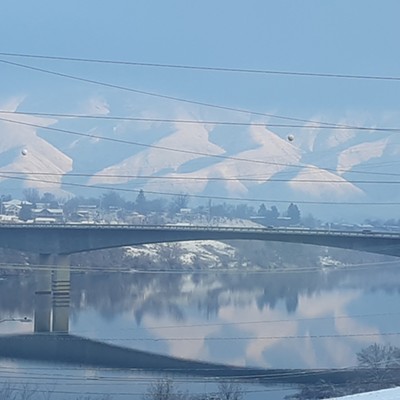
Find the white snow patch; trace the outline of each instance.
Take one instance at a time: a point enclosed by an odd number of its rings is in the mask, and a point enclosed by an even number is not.
[[[331,398],[330,400],[340,399],[341,400],[392,400],[396,400],[400,399],[400,388],[399,387],[395,388],[387,389],[371,392],[361,393],[353,395],[348,396]]]
[[[179,263],[190,266],[198,259],[208,264],[210,268],[221,265],[221,258],[227,258],[230,260],[234,261],[236,252],[235,248],[222,242],[202,240],[202,241],[179,242],[155,244],[147,244],[139,246],[125,248],[125,254],[128,256],[133,258],[141,256],[147,256],[152,258],[157,261],[161,260],[163,256],[163,249],[171,249],[173,245],[179,258]]]
[[[37,127],[35,125],[46,127],[57,123],[56,119],[19,114],[14,113],[20,104],[16,99],[8,105],[9,114],[2,114],[3,117],[13,122],[0,121],[1,140],[0,141],[0,153],[15,149],[16,155],[13,161],[6,165],[0,168],[0,172],[5,171],[12,171],[18,173],[25,173],[25,177],[29,178],[23,183],[27,186],[45,190],[60,193],[59,188],[61,186],[62,174],[72,170],[72,159],[67,156],[48,142],[37,136]],[[27,148],[27,154],[23,156],[19,150],[23,148]],[[3,176],[0,181],[7,179]],[[55,174],[49,177],[49,173]],[[23,125],[24,123],[32,125]],[[43,175],[39,175],[42,171]]]
[[[337,147],[339,145],[351,139],[355,136],[355,132],[347,129],[345,130],[336,130],[328,137],[327,144],[329,148]]]
[[[84,114],[95,115],[108,115],[110,112],[109,105],[106,100],[102,97],[98,96],[94,96],[94,97],[89,98],[83,106],[83,112]]]
[[[361,143],[357,145],[351,147],[345,150],[339,155],[337,168],[339,173],[342,174],[350,170],[355,166],[368,161],[371,159],[381,157],[388,144],[388,139],[377,140],[379,141]]]
[[[357,196],[361,196],[365,193],[356,186],[337,175],[329,171],[316,168],[303,168],[297,175],[294,180],[288,183],[290,187],[299,192],[313,196],[313,198],[346,199],[353,198]],[[313,181],[313,180],[317,182],[299,182],[295,180]]]

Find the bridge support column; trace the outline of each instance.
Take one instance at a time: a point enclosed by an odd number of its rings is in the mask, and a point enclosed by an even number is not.
[[[55,267],[53,274],[52,288],[53,296],[53,304],[52,302],[53,311],[52,328],[53,332],[60,332],[67,333],[69,329],[69,319],[70,297],[70,263],[68,255],[58,255],[57,260],[57,264]]]
[[[51,278],[52,274],[51,270],[52,258],[52,254],[39,254],[39,263],[40,269],[37,273],[36,278],[35,304],[34,321],[34,332],[50,332],[51,316]]]

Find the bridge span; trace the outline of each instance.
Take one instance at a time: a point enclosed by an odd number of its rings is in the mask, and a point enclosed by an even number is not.
[[[202,240],[252,240],[297,243],[342,248],[394,256],[400,256],[400,233],[390,232],[354,231],[318,230],[295,228],[226,227],[181,225],[150,225],[62,224],[0,224],[0,247],[43,254],[50,254],[67,255],[81,252],[141,244]]]

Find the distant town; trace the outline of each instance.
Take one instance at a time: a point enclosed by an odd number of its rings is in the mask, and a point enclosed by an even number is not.
[[[234,225],[239,220],[246,224],[252,225],[256,224],[271,228],[278,227],[298,227],[314,229],[400,231],[400,219],[379,220],[367,219],[362,223],[358,224],[345,221],[321,221],[310,214],[303,216],[298,206],[291,202],[286,210],[280,210],[274,205],[267,207],[264,203],[254,206],[243,203],[238,204],[218,203],[209,198],[205,205],[190,206],[190,194],[181,194],[169,199],[164,198],[148,199],[144,191],[140,190],[135,200],[127,201],[115,191],[104,192],[100,197],[92,197],[88,198],[79,196],[66,200],[59,199],[53,194],[49,192],[42,194],[36,189],[24,189],[22,198],[14,198],[10,195],[0,195],[0,223],[22,223],[55,224],[75,223],[90,224],[124,224],[143,225],[182,224],[205,225]]]

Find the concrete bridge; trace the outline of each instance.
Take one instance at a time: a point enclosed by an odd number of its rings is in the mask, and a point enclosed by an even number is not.
[[[142,244],[200,240],[251,240],[298,243],[349,249],[394,256],[400,256],[400,233],[388,232],[356,231],[316,230],[293,228],[274,228],[226,227],[182,225],[119,225],[75,224],[0,224],[0,247],[38,253],[44,255],[56,254],[65,256],[74,253],[125,246]]]

